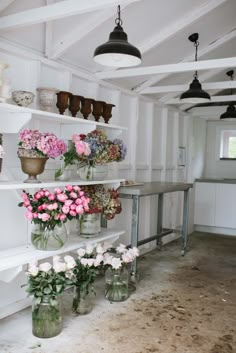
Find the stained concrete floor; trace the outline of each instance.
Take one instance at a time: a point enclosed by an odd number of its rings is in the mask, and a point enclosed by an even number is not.
[[[59,336],[49,339],[39,339],[31,335],[31,317],[30,308],[0,321],[0,353],[89,353],[93,352],[112,353],[124,352],[131,353],[149,353],[153,352],[170,353],[236,353],[236,237],[230,237],[200,233],[194,233],[189,239],[189,250],[185,257],[180,257],[180,242],[176,241],[163,247],[161,251],[155,250],[139,259],[139,266],[140,280],[135,291],[126,302],[111,304],[103,298],[103,281],[98,282],[94,310],[89,315],[77,317],[70,314],[71,294],[66,293],[64,328]]]

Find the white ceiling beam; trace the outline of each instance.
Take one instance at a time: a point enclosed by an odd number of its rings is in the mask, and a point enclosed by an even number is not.
[[[0,18],[0,30],[7,30],[40,23],[54,20],[70,16],[106,9],[110,7],[115,7],[120,4],[135,2],[141,0],[91,0],[87,1],[81,0],[64,0],[50,5],[32,9],[24,11],[14,14],[6,16]]]
[[[211,96],[211,100],[209,101],[210,103],[217,102],[227,102],[236,101],[236,95],[226,95],[224,96]],[[174,98],[166,102],[166,104],[183,104],[179,98]],[[205,101],[201,102],[204,103],[205,103]]]
[[[205,117],[213,116],[218,117],[227,110],[227,106],[211,106],[209,107],[200,107],[192,108],[191,111],[188,112],[188,114],[195,116],[207,116]]]
[[[1,0],[0,3],[0,12],[1,12],[7,8],[7,7],[11,4],[16,0]]]
[[[175,73],[192,71],[199,70],[197,71],[204,70],[233,67],[236,65],[236,57],[232,57],[230,58],[218,59],[210,60],[206,60],[194,62],[182,63],[162,65],[144,67],[124,69],[115,71],[110,71],[98,72],[95,74],[98,79],[109,79],[120,78],[135,77],[149,75],[167,73]]]
[[[52,49],[53,37],[53,22],[51,21],[49,21],[45,23],[45,56],[48,57],[49,57]],[[54,0],[46,0],[46,4],[49,5],[53,4]]]
[[[207,46],[203,48],[200,48],[198,54],[198,58],[200,58],[205,55],[211,52],[229,41],[236,37],[236,29],[234,29],[234,30],[221,37],[213,42]],[[140,93],[142,94],[144,89],[151,86],[160,81],[170,76],[170,74],[161,74],[163,75],[159,75],[152,77],[141,84],[136,88],[135,87],[135,92]],[[190,55],[185,57],[181,62],[188,62],[193,60],[193,56],[192,54]]]
[[[159,32],[147,40],[142,44],[141,43],[137,45],[141,52],[141,53],[145,53],[173,36],[178,32],[182,30],[197,20],[223,3],[228,0],[211,0],[196,10],[191,12],[191,13],[184,16],[179,20],[175,22],[171,25],[166,28],[162,31]]]
[[[142,91],[142,94],[152,94],[161,93],[176,92],[180,92],[185,91],[189,88],[189,84],[185,84],[181,85],[175,85],[159,86],[151,87],[147,88]],[[205,91],[206,90],[225,89],[236,88],[236,81],[223,81],[219,82],[216,82],[202,83],[202,87]]]

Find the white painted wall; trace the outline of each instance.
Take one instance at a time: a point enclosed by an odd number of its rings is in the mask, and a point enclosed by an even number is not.
[[[206,148],[206,156],[204,173],[204,177],[217,178],[236,178],[236,161],[219,161],[220,141],[220,132],[225,129],[236,129],[236,123],[223,121],[208,121],[207,124]]]
[[[5,76],[11,80],[13,89],[21,89],[30,90],[36,93],[36,88],[42,86],[49,86],[79,94],[84,96],[106,101],[115,104],[111,123],[128,127],[128,131],[123,133],[121,137],[128,146],[128,152],[126,160],[114,166],[117,177],[142,181],[191,181],[191,139],[189,135],[191,131],[191,122],[193,118],[187,118],[172,110],[158,106],[149,101],[106,84],[89,81],[83,75],[76,71],[70,71],[59,65],[44,60],[28,58],[24,51],[24,56],[10,53],[0,53],[0,60],[9,62],[10,67],[6,72]],[[27,223],[23,216],[22,210],[17,207],[19,200],[19,193],[3,191],[0,199],[4,199],[15,213],[15,222],[12,223],[12,213],[4,213],[4,220],[1,220],[3,235],[7,233],[7,237],[3,236],[0,242],[0,249],[6,249],[26,243]],[[2,304],[12,305],[13,310],[18,310],[24,306],[15,305],[17,301],[22,299],[22,290],[19,286],[26,280],[19,274],[14,278],[14,274],[10,283],[2,283],[0,275],[0,317],[5,314]],[[140,214],[140,239],[156,234],[157,197],[142,199]],[[182,197],[176,193],[165,196],[164,215],[165,213],[164,226],[181,229],[182,222]],[[6,154],[3,165],[4,169],[23,180],[25,176],[21,171],[19,160],[16,155],[17,145],[17,134],[5,134],[3,138]],[[126,230],[125,236],[121,238],[122,242],[130,243],[131,223],[131,201],[122,199],[123,211],[114,221],[109,222],[109,227],[114,226]],[[38,128],[42,131],[52,131],[58,135],[60,134],[59,126],[53,123],[33,121],[24,127]],[[177,162],[178,146],[186,146],[188,159],[186,168],[178,168]],[[49,160],[46,166],[45,175],[52,177],[56,162]],[[7,287],[14,296],[6,302]],[[37,97],[32,107],[39,108]],[[152,249],[153,243],[143,246],[148,249]],[[171,241],[176,235],[167,238]]]

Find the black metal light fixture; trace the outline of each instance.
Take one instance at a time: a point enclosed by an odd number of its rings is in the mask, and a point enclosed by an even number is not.
[[[123,22],[120,17],[120,6],[119,4],[117,10],[118,16],[115,21],[116,25],[113,31],[110,33],[109,40],[105,43],[99,46],[95,49],[94,56],[94,60],[98,63],[105,66],[118,67],[126,67],[135,66],[141,63],[141,54],[139,50],[134,46],[128,42],[128,36],[124,31],[122,27]]]
[[[231,101],[228,106],[226,112],[221,115],[220,118],[221,119],[232,119],[236,118],[236,109],[233,103]],[[231,82],[234,78],[234,70],[231,70],[226,73],[229,78],[230,76]],[[231,95],[233,94],[233,90],[231,86]]]
[[[180,99],[183,103],[194,103],[192,104],[199,103],[207,102],[211,99],[209,94],[205,91],[202,89],[201,84],[198,79],[198,74],[197,69],[194,74],[194,78],[191,84],[190,85],[188,90],[181,94]],[[198,37],[199,39],[199,35],[198,33],[194,33],[187,38],[190,40],[193,44],[194,42],[195,50],[195,60],[197,63],[197,53],[199,44]]]

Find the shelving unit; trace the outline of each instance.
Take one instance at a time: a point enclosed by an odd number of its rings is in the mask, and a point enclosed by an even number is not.
[[[3,251],[0,251],[0,271],[3,271],[9,269],[29,263],[34,260],[41,260],[53,256],[76,250],[89,244],[95,244],[106,241],[111,242],[111,243],[118,239],[125,231],[113,230],[103,228],[101,233],[95,237],[89,238],[84,238],[74,235],[70,235],[66,243],[63,248],[55,251],[45,251],[37,250],[30,244],[23,246],[18,247]]]

